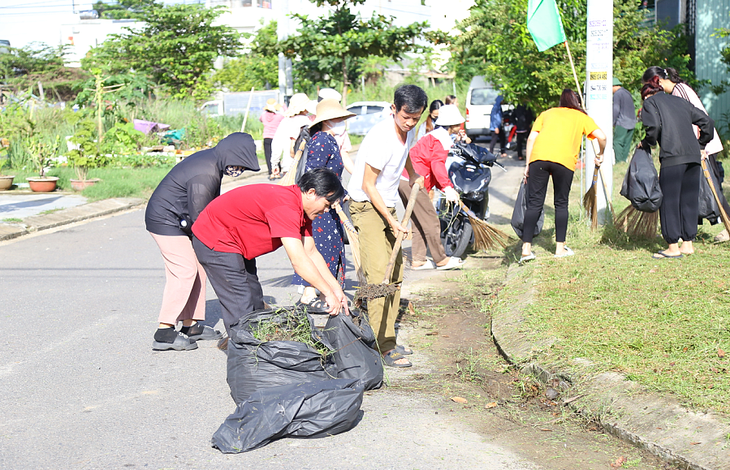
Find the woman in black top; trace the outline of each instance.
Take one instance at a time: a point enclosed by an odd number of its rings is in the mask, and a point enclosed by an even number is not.
[[[174,167],[160,183],[149,200],[145,215],[145,225],[160,249],[165,263],[166,283],[159,318],[159,328],[154,336],[153,350],[187,350],[197,348],[196,340],[212,340],[221,338],[221,334],[210,327],[196,322],[205,320],[205,294],[206,276],[194,253],[191,240],[191,227],[206,205],[219,195],[223,175],[238,176],[245,170],[259,171],[254,141],[250,135],[243,133],[234,133],[220,141],[216,147],[200,151],[188,157]],[[174,329],[180,319],[184,322],[179,333]]]
[[[641,118],[647,134],[638,146],[647,150],[658,143],[660,147],[660,168],[659,181],[663,194],[663,199],[660,214],[662,236],[668,244],[668,248],[653,255],[655,259],[680,258],[685,254],[694,253],[693,242],[697,233],[699,187],[701,174],[700,158],[706,159],[705,145],[712,139],[714,122],[707,115],[685,100],[666,94],[659,83],[649,82],[642,89],[643,106],[641,112]],[[700,130],[699,140],[695,135],[691,124],[697,125]],[[682,239],[681,248],[677,242]]]

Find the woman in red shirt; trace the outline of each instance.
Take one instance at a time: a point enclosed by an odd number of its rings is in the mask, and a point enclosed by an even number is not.
[[[444,105],[439,110],[439,116],[435,123],[436,128],[424,136],[410,151],[410,157],[415,171],[424,177],[424,188],[420,189],[411,218],[413,225],[412,260],[412,269],[418,270],[435,268],[445,270],[460,267],[463,261],[459,258],[446,256],[440,238],[440,224],[435,210],[428,195],[429,190],[436,187],[444,192],[448,201],[457,202],[459,197],[450,180],[446,168],[446,159],[453,144],[452,135],[463,138],[460,134],[460,125],[465,121],[455,105]],[[411,189],[407,179],[400,178],[399,195],[406,205]],[[427,260],[427,245],[434,261]]]

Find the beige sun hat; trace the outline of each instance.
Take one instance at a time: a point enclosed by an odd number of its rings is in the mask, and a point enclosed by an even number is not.
[[[447,127],[461,124],[465,121],[456,105],[444,105],[439,108],[439,114],[435,124],[439,126]]]
[[[304,93],[296,93],[291,97],[289,102],[289,106],[284,116],[291,117],[297,115],[306,110],[310,102],[308,96]]]
[[[281,105],[277,103],[275,99],[273,98],[269,98],[271,99],[268,99],[265,106],[264,105],[264,110],[266,110],[274,113],[281,109]]]
[[[324,99],[317,104],[315,120],[310,124],[310,128],[319,123],[329,120],[340,118],[349,118],[355,116],[355,114],[350,112],[343,108],[341,104],[336,99]]]
[[[334,99],[340,102],[343,96],[339,92],[334,89],[330,88],[323,88],[319,90],[318,96],[318,100],[321,101],[325,99]]]

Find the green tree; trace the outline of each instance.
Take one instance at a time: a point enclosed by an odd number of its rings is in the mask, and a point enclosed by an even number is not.
[[[16,92],[32,91],[39,94],[38,83],[42,84],[46,96],[50,96],[63,101],[71,99],[75,96],[74,88],[87,77],[85,73],[75,68],[65,67],[64,60],[67,46],[52,47],[44,43],[32,43],[22,48],[9,48],[8,53],[0,53],[0,77],[4,77],[7,85]]]
[[[198,4],[188,5],[165,5],[153,4],[142,11],[140,18],[145,23],[139,29],[125,28],[125,33],[112,35],[98,47],[91,50],[90,56],[82,61],[84,69],[99,68],[107,75],[125,74],[131,70],[147,75],[155,84],[165,86],[174,97],[194,96],[204,98],[209,92],[207,77],[213,68],[214,61],[220,56],[236,56],[242,45],[239,33],[227,26],[216,26],[212,24],[224,10],[219,7],[210,9]]]
[[[361,19],[349,7],[361,4],[366,0],[311,0],[319,6],[326,4],[335,8],[328,15],[311,20],[305,15],[291,15],[302,23],[296,34],[289,37],[280,43],[280,50],[289,58],[296,59],[299,76],[318,84],[331,78],[342,83],[344,98],[346,94],[346,87],[358,78],[363,63],[368,57],[377,56],[396,61],[401,60],[406,53],[426,51],[429,47],[416,43],[417,39],[433,42],[439,41],[443,36],[435,32],[424,33],[428,28],[428,22],[414,23],[404,27],[394,26],[394,18],[375,14],[369,19]]]
[[[155,5],[159,5],[153,0],[119,0],[114,3],[109,3],[98,1],[93,4],[93,9],[99,13],[99,17],[103,19],[142,19],[144,10]]]
[[[211,80],[214,85],[225,87],[232,91],[248,91],[253,87],[258,90],[278,86],[277,21],[271,21],[259,30],[252,42],[248,51],[243,55],[226,63],[222,69],[218,71],[212,76]]]
[[[468,80],[474,75],[485,75],[486,79],[501,88],[506,101],[517,102],[526,99],[537,112],[555,105],[563,88],[576,88],[564,45],[558,45],[544,52],[538,52],[526,26],[527,0],[477,0],[471,10],[470,17],[456,26],[462,33],[451,42],[452,58],[449,66],[463,79]],[[638,89],[643,72],[647,66],[659,64],[676,68],[684,78],[693,81],[694,76],[687,67],[689,60],[686,39],[680,29],[665,31],[660,26],[642,27],[644,12],[639,9],[639,2],[635,0],[614,0],[614,73],[628,89]],[[586,25],[586,2],[579,0],[558,0],[567,39],[576,67],[579,81],[585,78]]]

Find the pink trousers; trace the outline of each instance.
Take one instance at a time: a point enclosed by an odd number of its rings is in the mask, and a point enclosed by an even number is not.
[[[203,268],[198,261],[189,238],[185,236],[168,236],[151,234],[160,249],[165,264],[166,280],[161,308],[158,321],[162,323],[176,325],[178,321],[189,319],[200,321],[205,320],[205,307],[206,297],[205,293],[207,277]]]

